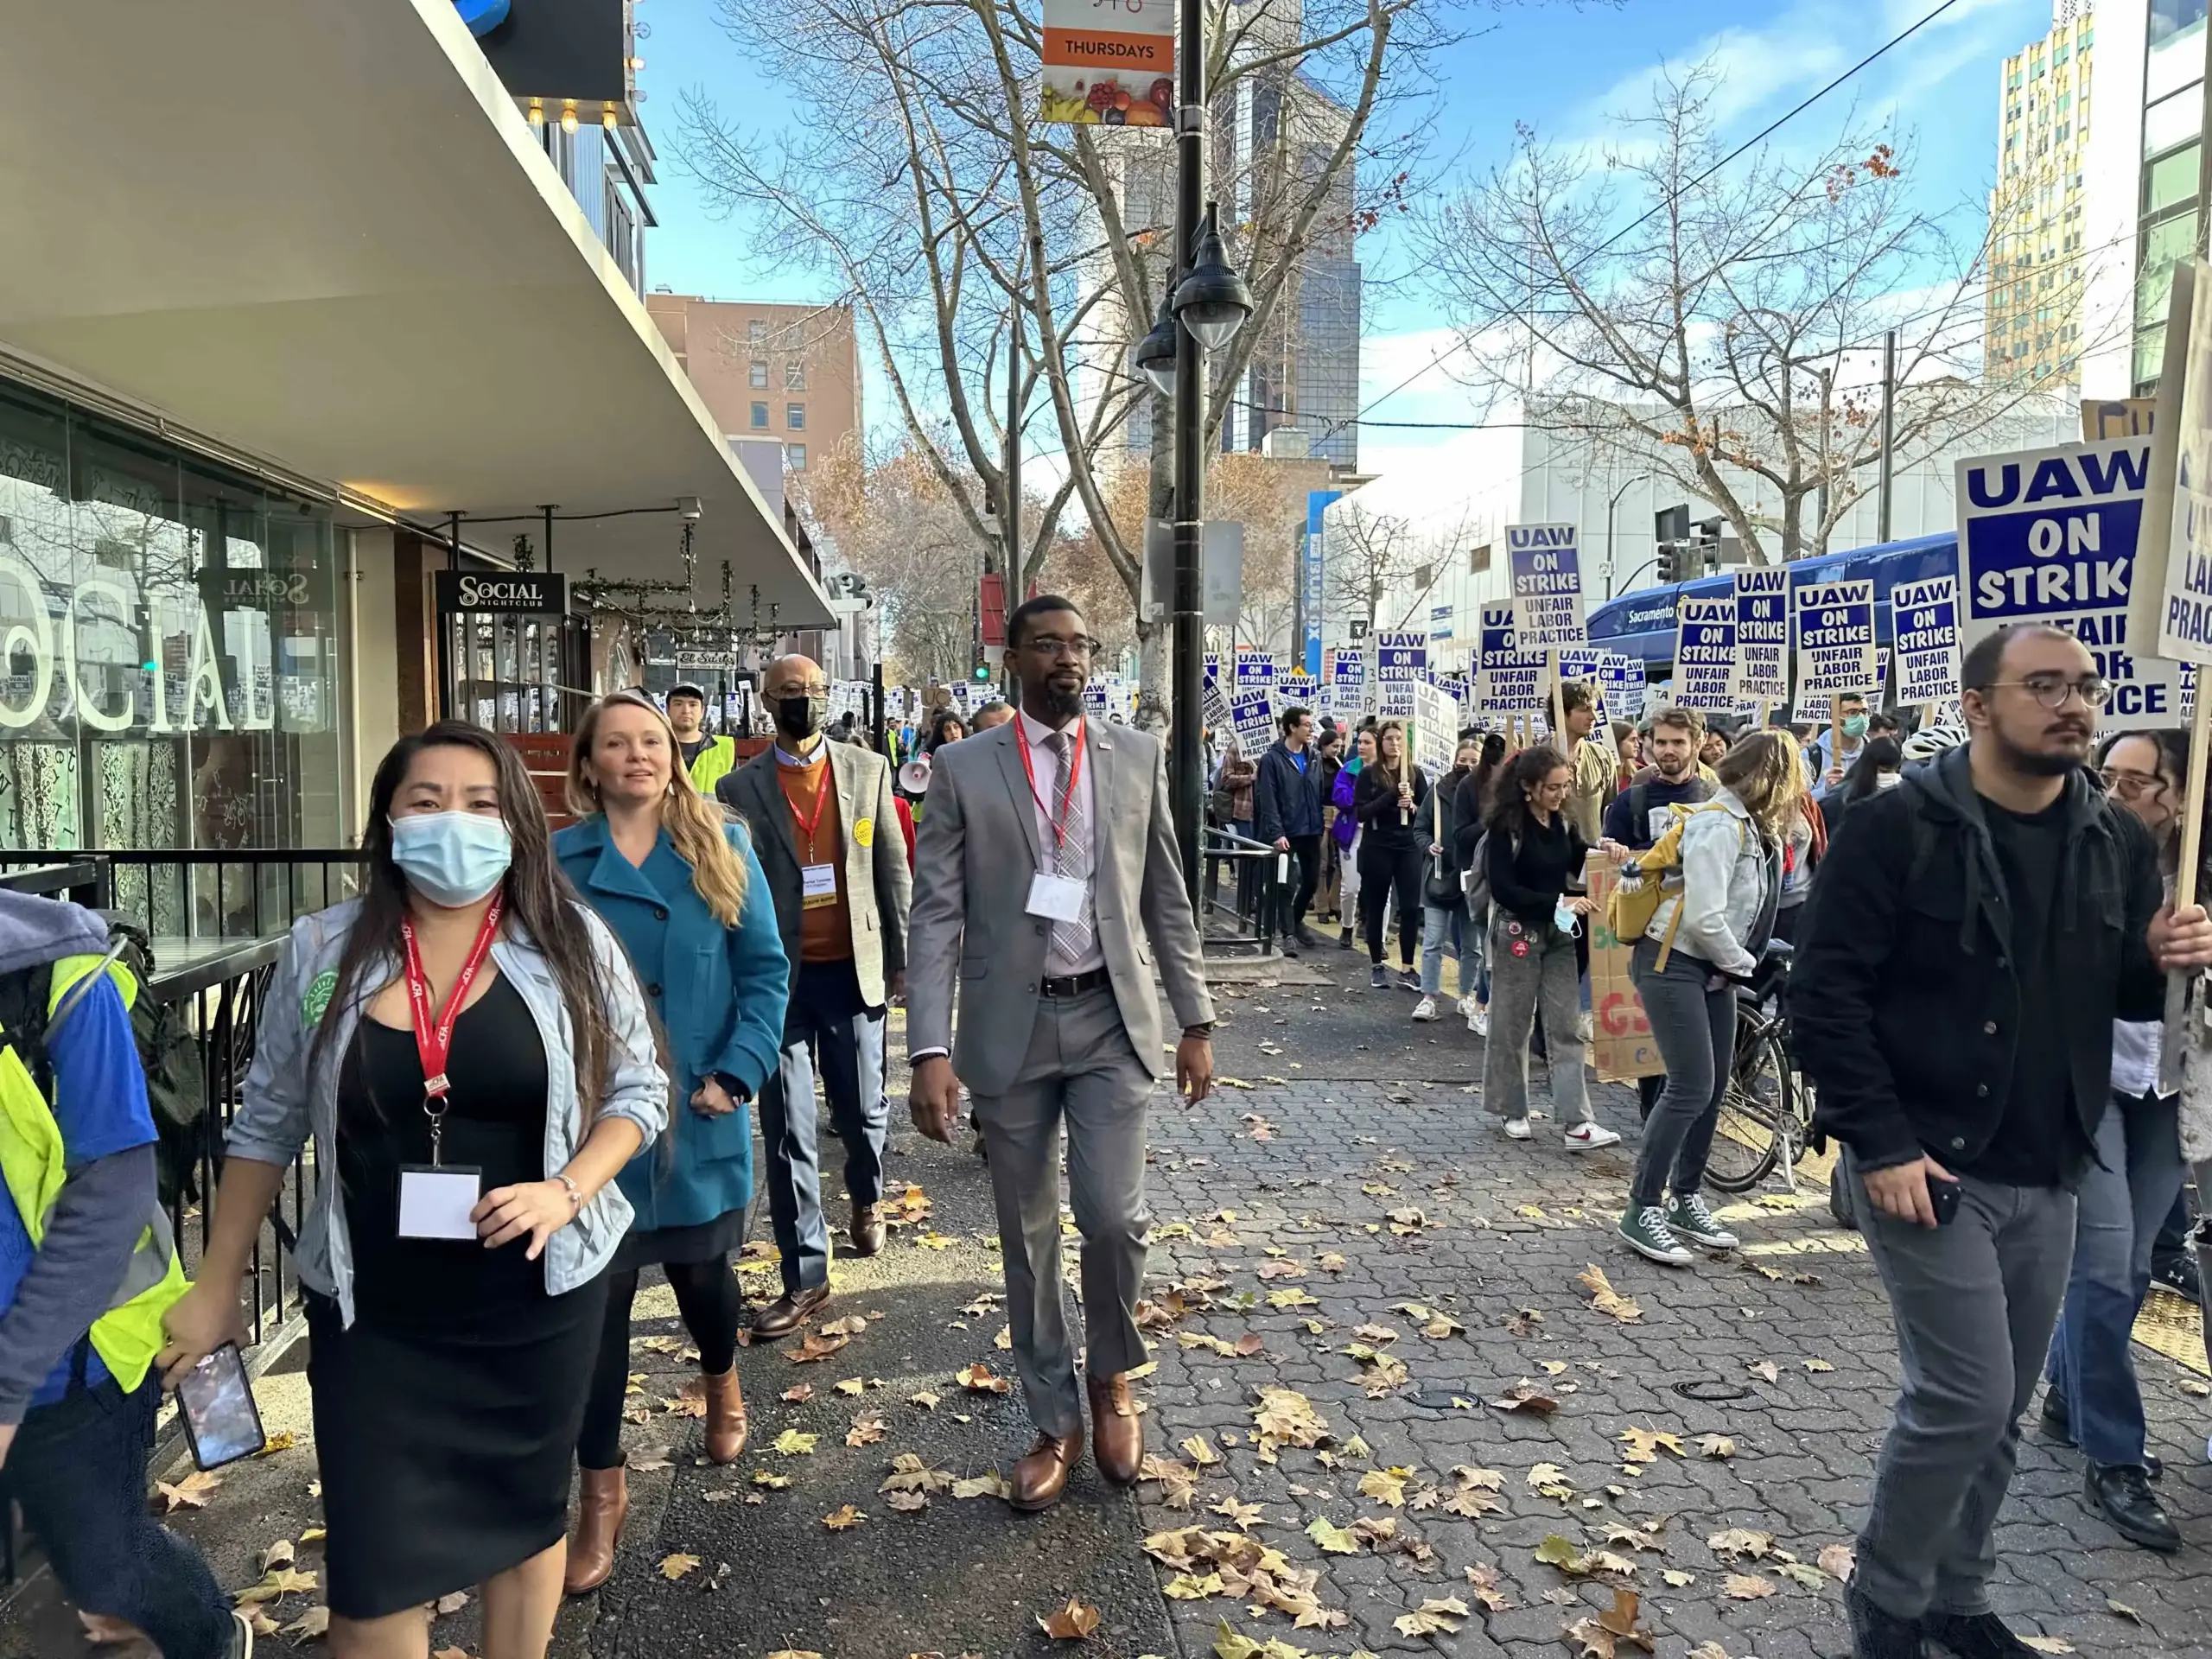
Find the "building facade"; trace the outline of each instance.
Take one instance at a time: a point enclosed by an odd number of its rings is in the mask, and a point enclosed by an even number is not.
[[[2084,180],[2093,110],[2094,18],[2088,0],[2055,0],[2051,28],[2045,36],[2005,60],[2000,71],[1998,181],[1991,194],[1984,370],[1989,377],[2034,384],[2079,384],[2088,226]]]
[[[786,471],[798,474],[843,445],[859,443],[863,420],[861,366],[853,309],[849,304],[793,305],[713,300],[660,291],[645,295],[646,308],[728,440],[753,442],[770,438],[781,445]]]
[[[2081,387],[2087,397],[2106,399],[2151,394],[2161,373],[2171,271],[2193,253],[2200,237],[2196,199],[2207,42],[2205,0],[2103,0],[2095,14],[2094,101],[2100,114],[2086,153],[2088,262]]]

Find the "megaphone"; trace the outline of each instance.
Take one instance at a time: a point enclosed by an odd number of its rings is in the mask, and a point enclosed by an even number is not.
[[[931,762],[928,754],[918,755],[901,766],[898,774],[898,782],[907,793],[917,796],[925,793],[931,779]]]

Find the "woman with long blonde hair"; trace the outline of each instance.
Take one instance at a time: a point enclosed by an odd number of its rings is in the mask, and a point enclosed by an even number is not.
[[[1739,1242],[1710,1214],[1700,1190],[1735,1049],[1737,984],[1753,975],[1771,932],[1781,886],[1782,854],[1798,816],[1806,785],[1798,745],[1788,731],[1766,728],[1739,739],[1717,765],[1720,791],[1705,804],[1673,809],[1683,815],[1678,869],[1663,873],[1661,901],[1634,953],[1630,969],[1666,1069],[1665,1084],[1645,1123],[1628,1207],[1618,1225],[1620,1236],[1643,1255],[1668,1265],[1688,1266],[1694,1258],[1684,1241],[1713,1250],[1733,1249]]]
[[[569,1550],[564,1587],[573,1595],[595,1589],[609,1575],[627,1503],[620,1430],[629,1369],[629,1318],[641,1268],[662,1267],[699,1355],[705,1407],[703,1452],[716,1464],[734,1460],[747,1443],[747,1419],[734,1361],[744,1308],[728,1255],[741,1242],[752,1192],[751,1129],[747,1107],[777,1063],[790,974],[764,876],[746,831],[696,791],[666,717],[643,692],[622,691],[592,705],[575,733],[568,782],[569,803],[582,820],[554,836],[553,848],[565,874],[623,943],[666,1038],[672,1090],[670,1132],[655,1155],[637,1160],[620,1178],[636,1218],[613,1259],[606,1320],[577,1450],[583,1486],[577,1531]]]

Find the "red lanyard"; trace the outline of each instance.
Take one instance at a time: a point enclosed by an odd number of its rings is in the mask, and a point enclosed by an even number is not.
[[[1067,786],[1061,795],[1057,813],[1052,810],[1044,795],[1039,791],[1030,751],[1031,747],[1026,729],[1018,746],[1031,793],[1038,806],[1048,813],[1048,823],[1053,832],[1056,847],[1064,846],[1065,836],[1065,825],[1071,802],[1080,777],[1086,745],[1087,727],[1079,724]]]
[[[454,1025],[475,977],[496,936],[503,906],[503,895],[499,895],[488,906],[477,936],[454,983],[442,1012],[432,1018],[429,985],[422,964],[412,923],[403,917],[401,925],[405,957],[405,978],[415,1035],[424,1078],[425,1109],[432,1120],[432,1162],[437,1162],[445,1099],[450,1090],[447,1071]]]
[[[803,833],[802,851],[810,854],[815,836],[822,821],[834,783],[826,753],[820,762],[823,769],[811,818],[802,818],[787,790],[785,793],[787,807],[795,823]]]

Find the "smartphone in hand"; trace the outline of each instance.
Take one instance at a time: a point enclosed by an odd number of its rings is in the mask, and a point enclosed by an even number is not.
[[[1962,1183],[1955,1179],[1948,1179],[1929,1176],[1926,1181],[1930,1202],[1938,1226],[1948,1225],[1958,1213],[1963,1190]]]
[[[195,1464],[201,1470],[213,1469],[260,1452],[267,1442],[239,1350],[235,1343],[226,1343],[200,1360],[176,1389],[180,1413]]]

